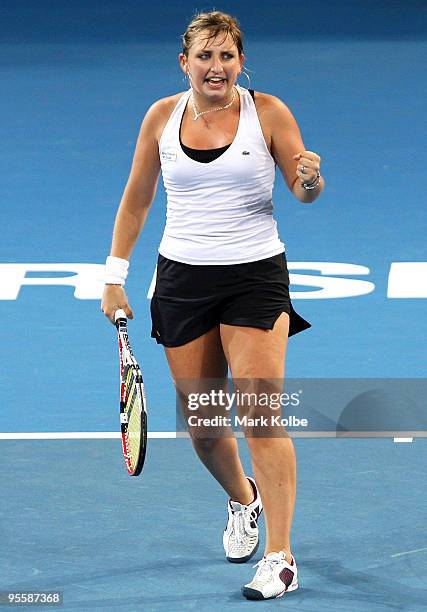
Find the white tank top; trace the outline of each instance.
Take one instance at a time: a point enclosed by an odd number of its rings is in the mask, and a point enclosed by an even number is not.
[[[283,252],[285,248],[278,235],[276,222],[273,217],[272,193],[275,175],[275,163],[266,146],[253,99],[248,90],[238,86],[240,97],[240,118],[236,135],[231,145],[221,156],[208,163],[197,162],[186,155],[180,146],[180,125],[191,91],[186,92],[179,100],[165,127],[160,140],[159,149],[163,180],[167,196],[166,226],[159,248],[160,254],[169,259],[188,264],[234,264],[261,260]]]

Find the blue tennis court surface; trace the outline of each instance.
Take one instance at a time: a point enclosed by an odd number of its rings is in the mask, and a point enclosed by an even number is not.
[[[1,56],[2,94],[0,101],[3,222],[0,249],[0,313],[2,322],[0,406],[1,566],[0,590],[61,590],[66,610],[224,610],[257,605],[241,598],[240,586],[254,575],[251,565],[234,566],[224,561],[221,540],[226,518],[226,497],[199,462],[188,440],[164,437],[175,432],[175,398],[162,348],[151,339],[148,295],[165,216],[165,197],[161,184],[132,261],[127,290],[136,318],[128,327],[143,368],[149,402],[149,429],[161,437],[149,439],[149,453],[142,478],[126,477],[117,436],[118,362],[115,331],[99,310],[103,263],[108,253],[114,216],[127,177],[141,118],[154,99],[185,89],[178,66],[179,36],[197,7],[188,2],[147,6],[135,1],[91,3],[16,2],[2,8]],[[314,327],[289,341],[287,376],[294,378],[390,379],[427,378],[427,294],[426,217],[424,204],[426,123],[425,114],[427,9],[421,0],[358,3],[306,0],[297,4],[268,2],[225,2],[218,8],[236,14],[246,35],[245,47],[252,88],[280,96],[289,106],[300,124],[306,148],[320,153],[327,187],[318,202],[304,206],[291,197],[279,175],[273,197],[280,234],[286,245],[295,307]],[[267,605],[295,610],[423,610],[427,603],[427,559],[425,471],[427,457],[425,438],[396,444],[392,437],[362,439],[296,438],[299,485],[292,544],[301,574],[301,589]],[[242,455],[250,471],[248,453],[241,441]],[[57,432],[61,439],[42,439]]]

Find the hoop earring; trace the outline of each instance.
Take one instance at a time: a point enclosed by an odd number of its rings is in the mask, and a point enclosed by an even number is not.
[[[250,76],[247,71],[251,72],[250,71],[249,69],[243,68],[241,72],[238,76],[240,76],[242,73],[245,76],[248,82],[247,84],[249,88],[251,81]],[[238,85],[237,81],[236,82]]]

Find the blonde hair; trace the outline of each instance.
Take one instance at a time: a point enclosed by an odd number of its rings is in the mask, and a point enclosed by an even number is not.
[[[190,48],[194,43],[195,38],[203,31],[207,30],[208,32],[204,39],[207,41],[214,38],[220,33],[224,33],[225,37],[229,34],[236,45],[239,55],[243,53],[243,35],[236,19],[230,15],[219,11],[213,11],[206,13],[200,13],[196,14],[188,26],[186,31],[182,36],[183,52],[188,58],[188,53]]]

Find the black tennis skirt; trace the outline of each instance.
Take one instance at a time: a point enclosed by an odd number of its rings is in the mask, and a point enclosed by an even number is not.
[[[289,293],[289,278],[285,252],[259,261],[237,264],[215,265],[192,265],[173,261],[159,254],[157,268],[156,287],[151,301],[152,335],[158,343],[168,347],[176,347],[187,343],[199,337],[220,323],[239,326],[247,326],[271,330],[282,312],[288,313],[290,317],[289,337],[312,326],[293,309]]]

